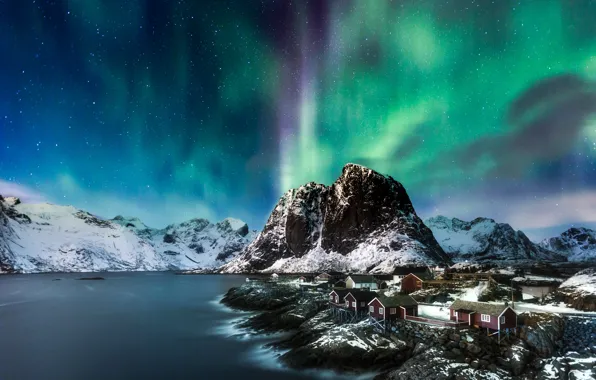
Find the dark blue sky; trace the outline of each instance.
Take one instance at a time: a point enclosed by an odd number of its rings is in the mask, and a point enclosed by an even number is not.
[[[135,215],[156,227],[198,216],[215,220],[232,215],[260,229],[279,196],[288,189],[310,181],[331,184],[346,162],[358,162],[402,181],[423,218],[439,213],[469,219],[479,216],[492,217],[542,237],[554,227],[572,224],[592,225],[596,220],[596,91],[596,26],[590,16],[596,12],[596,4],[589,1],[498,2],[377,0],[373,3],[348,1],[121,1],[0,1],[0,192],[76,206],[103,216]]]

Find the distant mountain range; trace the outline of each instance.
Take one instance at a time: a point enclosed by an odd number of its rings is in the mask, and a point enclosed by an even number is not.
[[[0,272],[47,272],[167,270],[190,269],[199,267],[214,268],[224,263],[244,248],[256,235],[244,222],[230,218],[214,224],[204,219],[194,219],[183,223],[170,225],[164,229],[153,229],[146,226],[138,219],[118,216],[112,220],[105,220],[73,207],[48,204],[23,204],[16,198],[0,198]]]
[[[429,227],[445,252],[455,261],[489,262],[493,261],[504,262],[509,261],[513,262],[528,261],[567,261],[567,255],[531,242],[523,232],[514,230],[509,224],[496,222],[492,219],[484,218],[477,218],[469,222],[454,218],[450,219],[444,216],[437,216],[425,220],[425,224]]]
[[[392,178],[359,165],[347,164],[338,179],[330,186],[310,183],[285,193],[274,208],[262,232],[250,231],[246,223],[230,217],[214,224],[204,219],[194,219],[162,229],[152,229],[138,219],[118,216],[111,220],[105,220],[73,207],[48,204],[22,204],[18,198],[0,198],[0,272],[39,272],[88,271],[216,269],[228,273],[253,272],[311,272],[332,270],[377,273],[390,273],[395,266],[416,265],[432,265],[462,261],[511,264],[539,261],[596,261],[596,232],[586,228],[572,228],[557,236],[535,244],[521,231],[516,231],[509,225],[485,218],[477,218],[470,222],[439,216],[422,221],[417,215],[404,187]]]

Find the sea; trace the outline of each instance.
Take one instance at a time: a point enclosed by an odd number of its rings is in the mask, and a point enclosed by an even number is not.
[[[135,272],[131,273],[98,273],[0,275],[0,380],[33,380],[206,379],[256,379],[263,380],[327,378],[336,378],[335,375],[322,372],[301,372],[285,369],[276,358],[279,353],[262,347],[267,343],[280,337],[256,335],[239,329],[234,325],[251,314],[233,311],[218,302],[227,290],[244,282],[245,276],[213,275],[178,275],[168,272]],[[105,280],[78,280],[79,277],[102,276]]]

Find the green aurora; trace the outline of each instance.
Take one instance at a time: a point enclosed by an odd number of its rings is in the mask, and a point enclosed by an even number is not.
[[[281,193],[310,181],[331,184],[347,162],[358,162],[402,181],[423,217],[439,213],[466,218],[486,215],[524,229],[548,228],[569,223],[596,223],[596,211],[581,206],[587,202],[596,204],[596,28],[596,2],[555,0],[503,1],[360,0],[316,1],[112,1],[88,0],[36,4],[8,1],[0,6],[0,39],[2,88],[0,92],[0,168],[2,189],[15,189],[61,203],[70,203],[101,215],[135,214],[155,226],[199,216],[215,219],[233,214],[259,229]]]

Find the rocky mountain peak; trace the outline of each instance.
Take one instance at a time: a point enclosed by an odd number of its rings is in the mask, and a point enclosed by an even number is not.
[[[229,271],[241,271],[264,270],[277,264],[286,266],[281,270],[290,271],[305,270],[332,269],[343,270],[347,268],[359,271],[367,271],[371,268],[378,271],[392,271],[392,265],[403,262],[441,262],[449,260],[433,237],[431,232],[417,216],[407,193],[403,186],[392,178],[356,164],[346,164],[339,178],[330,186],[311,182],[285,193],[274,208],[262,232],[237,260],[223,268]]]

